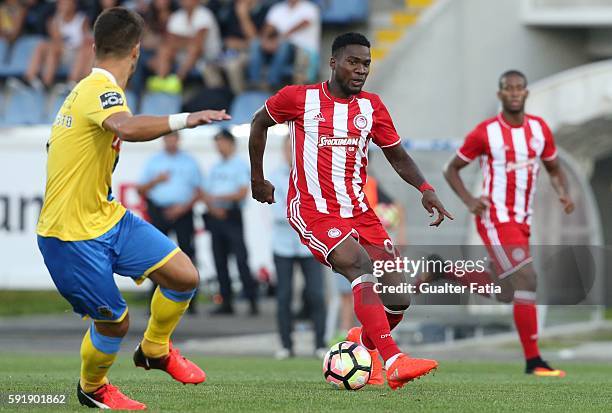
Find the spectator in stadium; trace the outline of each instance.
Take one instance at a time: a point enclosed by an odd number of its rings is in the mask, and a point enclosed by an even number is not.
[[[139,10],[145,22],[145,29],[143,37],[141,41],[141,52],[137,67],[130,81],[130,88],[134,91],[136,96],[139,97],[145,89],[146,79],[151,73],[150,69],[151,61],[155,56],[160,44],[163,44],[167,38],[167,26],[171,15],[176,9],[172,0],[152,0],[149,4],[139,5]]]
[[[122,5],[123,1],[121,0],[94,0],[88,9],[88,15],[89,21],[94,22],[100,13],[105,10],[109,8],[118,6]]]
[[[25,19],[28,10],[21,0],[4,0],[0,6],[0,38],[11,44],[15,41],[22,31]]]
[[[170,15],[166,29],[168,34],[165,40],[159,47],[155,58],[151,60],[150,65],[156,76],[152,77],[147,83],[150,90],[171,93],[179,93],[182,89],[182,84],[194,68],[202,72],[205,64],[213,62],[218,58],[222,48],[219,30],[216,20],[212,12],[196,0],[180,0],[180,9]],[[177,69],[172,71],[176,63]]]
[[[262,84],[264,88],[277,88],[281,86],[283,78],[294,71],[291,70],[293,62],[298,63],[297,78],[291,79],[296,83],[302,83],[306,80],[313,81],[316,77],[320,44],[321,28],[320,12],[316,5],[306,0],[286,0],[273,6],[267,14],[265,24],[260,37],[251,44],[248,78],[252,86]],[[267,61],[269,67],[266,80],[262,83],[262,72]],[[303,61],[307,61],[306,66]]]
[[[249,46],[258,36],[264,24],[267,13],[270,8],[269,1],[255,0],[233,0],[225,5],[220,11],[220,16],[219,20],[224,49],[221,65],[227,75],[229,85],[235,95],[245,90],[245,78],[244,74],[249,58]]]
[[[173,133],[163,137],[164,149],[150,158],[146,164],[137,189],[139,194],[147,200],[147,213],[152,224],[167,236],[172,231],[176,236],[178,245],[181,249],[192,261],[196,266],[196,255],[194,237],[193,205],[201,198],[202,175],[197,161],[186,152],[180,149],[178,133]],[[188,311],[196,314],[196,299],[192,299]],[[155,291],[156,285],[152,285],[151,297]]]
[[[308,314],[314,324],[315,340],[315,356],[322,358],[326,351],[324,339],[326,313],[323,268],[301,242],[295,231],[291,228],[287,220],[287,207],[286,202],[290,169],[292,162],[291,140],[286,139],[283,146],[285,162],[275,170],[271,177],[271,181],[275,188],[275,196],[276,202],[273,206],[274,225],[272,233],[274,261],[276,270],[277,286],[277,319],[282,347],[276,354],[276,359],[284,359],[294,356],[291,334],[293,327],[293,316],[291,307],[293,295],[293,276],[295,264],[299,264],[305,281],[305,288],[303,296],[309,309]]]
[[[25,18],[23,30],[25,34],[39,35],[48,36],[47,29],[47,21],[53,14],[55,10],[55,5],[53,3],[42,0],[25,0],[25,4],[27,11]]]
[[[48,88],[52,86],[55,81],[56,73],[60,66],[70,67],[67,88],[70,88],[90,72],[93,59],[93,41],[90,31],[90,23],[85,14],[77,10],[77,0],[57,0],[56,12],[47,22],[47,30],[50,38],[40,43],[34,52],[28,68],[24,76],[29,85],[37,89]]]
[[[249,192],[250,174],[248,163],[236,154],[236,147],[235,138],[228,130],[224,130],[215,136],[215,142],[222,159],[211,168],[205,181],[203,199],[209,209],[204,217],[206,229],[210,231],[212,239],[212,248],[222,302],[211,314],[234,314],[232,287],[228,267],[229,255],[233,254],[236,260],[244,295],[249,300],[251,316],[259,313],[257,299],[257,282],[253,277],[248,265],[248,254],[244,239],[242,213],[242,206]]]

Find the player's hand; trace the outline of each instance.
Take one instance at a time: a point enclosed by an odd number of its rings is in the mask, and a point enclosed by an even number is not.
[[[187,128],[193,128],[198,126],[212,123],[216,121],[231,120],[231,115],[227,114],[225,109],[220,111],[216,110],[205,110],[197,112],[190,113],[187,119]]]
[[[486,197],[482,196],[478,198],[472,198],[468,203],[468,208],[470,212],[478,216],[482,216],[482,214],[491,206],[489,201]]]
[[[424,207],[429,213],[432,218],[434,215],[434,210],[438,212],[438,217],[429,225],[437,227],[441,224],[446,217],[454,221],[454,218],[444,207],[438,198],[435,192],[430,190],[423,191],[422,202]]]
[[[262,181],[253,181],[251,187],[252,193],[252,197],[256,200],[262,203],[272,204],[275,203],[274,194],[275,187],[267,179]]]
[[[559,197],[560,202],[563,206],[564,212],[567,214],[571,214],[574,210],[575,209],[575,205],[570,195],[564,195]]]

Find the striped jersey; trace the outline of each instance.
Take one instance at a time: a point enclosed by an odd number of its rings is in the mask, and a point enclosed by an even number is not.
[[[387,109],[377,95],[363,91],[347,99],[336,98],[329,93],[327,81],[319,84],[287,86],[266,101],[265,106],[270,117],[277,123],[288,123],[293,149],[293,161],[288,194],[288,216],[291,208],[299,208],[305,212],[330,214],[345,218],[355,217],[368,210],[369,206],[363,190],[367,175],[368,147],[370,140],[382,148],[394,146],[401,142]]]
[[[522,126],[512,126],[500,115],[482,122],[467,136],[457,155],[468,163],[479,157],[484,179],[482,189],[483,195],[489,199],[491,206],[483,218],[489,224],[513,222],[530,225],[535,191],[535,184],[539,169],[538,159],[549,161],[557,158],[557,151],[552,133],[544,120],[538,117],[526,114]]]

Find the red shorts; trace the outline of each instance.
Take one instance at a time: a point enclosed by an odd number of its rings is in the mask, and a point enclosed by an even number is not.
[[[395,248],[387,232],[384,228],[376,214],[370,209],[356,217],[344,218],[318,212],[307,212],[302,209],[289,217],[289,223],[298,233],[302,243],[308,247],[317,260],[326,265],[331,267],[328,257],[332,250],[350,236],[354,237],[366,250],[373,260],[389,259],[396,256]]]
[[[533,260],[530,254],[529,241],[530,233],[530,229],[529,225],[512,222],[497,224],[498,225],[485,223],[481,218],[477,217],[476,220],[477,230],[486,247],[493,262],[494,268],[500,279],[505,278]]]

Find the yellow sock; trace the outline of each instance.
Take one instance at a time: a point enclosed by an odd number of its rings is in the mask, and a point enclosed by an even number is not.
[[[96,330],[93,322],[83,338],[80,352],[81,356],[81,375],[80,380],[81,388],[86,392],[93,392],[108,382],[106,375],[116,358],[122,338],[101,336]]]
[[[156,289],[151,302],[151,314],[147,328],[144,334],[144,338],[141,344],[142,351],[147,357],[156,358],[162,357],[168,354],[170,337],[187,308],[195,290],[184,292],[178,292],[158,287]]]

